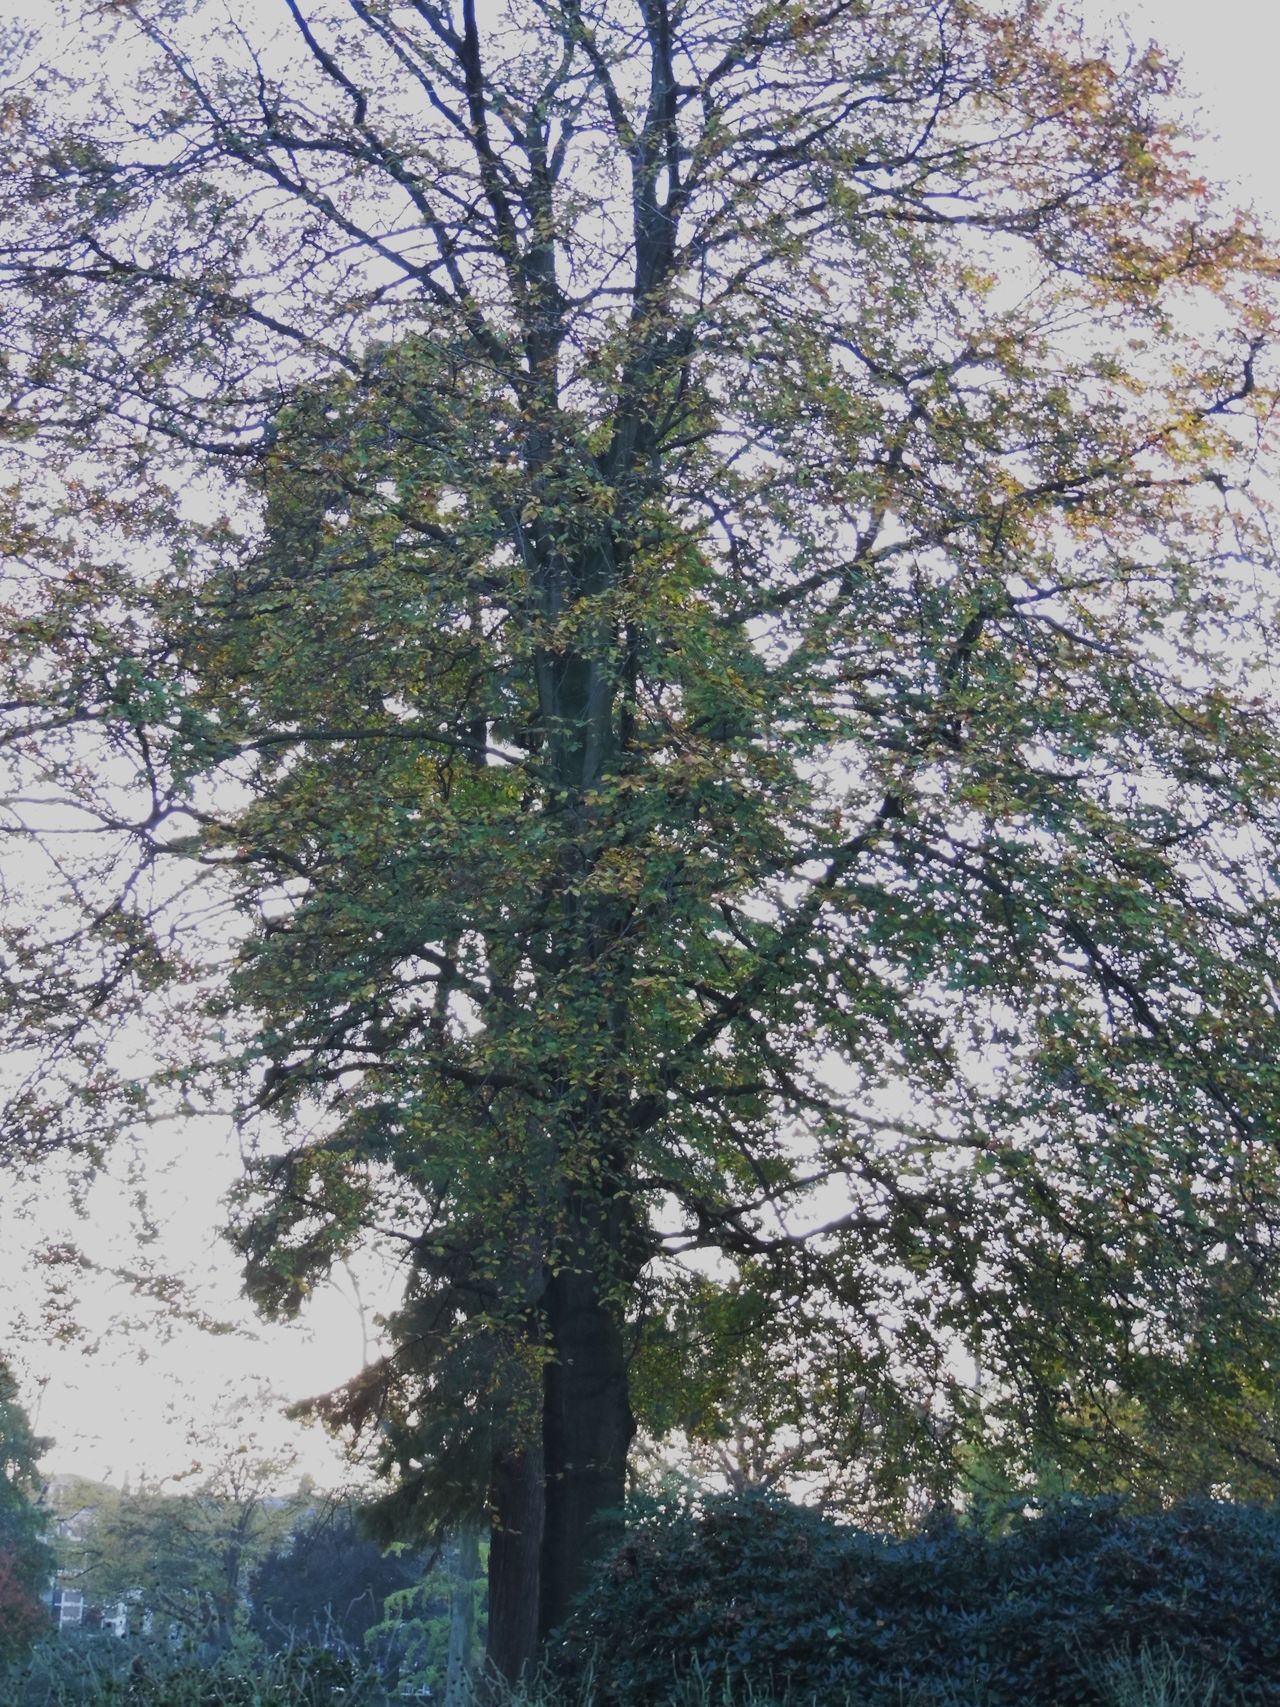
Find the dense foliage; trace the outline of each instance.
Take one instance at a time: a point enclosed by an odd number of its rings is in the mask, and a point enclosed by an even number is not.
[[[45,1538],[45,1513],[35,1504],[40,1488],[37,1460],[48,1443],[35,1436],[24,1408],[19,1402],[17,1384],[5,1362],[0,1358],[0,1665],[19,1654],[43,1627],[47,1616],[42,1598],[52,1576],[53,1556]]]
[[[123,1604],[135,1628],[145,1620],[163,1629],[171,1625],[185,1638],[225,1646],[237,1624],[253,1568],[272,1549],[281,1545],[310,1503],[306,1487],[285,1496],[275,1492],[280,1467],[234,1447],[218,1462],[199,1467],[189,1478],[160,1486],[121,1490],[73,1477],[63,1479],[54,1494],[64,1533],[57,1546],[67,1583],[83,1591],[88,1603],[104,1609]]]
[[[176,1652],[163,1642],[147,1643],[102,1636],[78,1638],[73,1635],[42,1643],[23,1665],[11,1668],[0,1681],[5,1707],[386,1707],[387,1696],[377,1672],[325,1647],[302,1644],[271,1655],[242,1640],[218,1655],[199,1654],[188,1647]]]
[[[428,1562],[421,1554],[403,1550],[387,1553],[360,1533],[353,1507],[328,1499],[294,1523],[289,1534],[258,1560],[248,1584],[251,1626],[268,1647],[277,1648],[291,1642],[330,1643],[358,1656],[365,1651],[365,1634],[384,1620],[387,1597],[417,1588],[426,1574]]]
[[[348,1493],[319,1491],[307,1480],[286,1496],[268,1491],[280,1468],[245,1451],[204,1469],[199,1482],[123,1491],[75,1477],[57,1477],[47,1490],[58,1533],[56,1553],[61,1583],[85,1595],[84,1631],[120,1630],[120,1614],[143,1659],[161,1657],[174,1645],[217,1658],[222,1671],[249,1657],[270,1671],[268,1661],[301,1665],[300,1656],[327,1651],[356,1672],[429,1686],[452,1707],[458,1692],[449,1679],[475,1670],[477,1634],[483,1632],[483,1581],[478,1533],[423,1552],[400,1544],[386,1551],[361,1531],[358,1499]],[[71,1654],[69,1677],[93,1651],[91,1647]]]
[[[470,1531],[450,1538],[434,1550],[429,1569],[420,1569],[411,1585],[387,1596],[382,1620],[365,1632],[365,1650],[387,1677],[395,1677],[402,1688],[427,1691],[446,1707],[465,1707],[472,1698],[472,1684],[483,1668],[484,1637],[487,1621],[486,1578],[478,1523]]]
[[[922,1534],[898,1541],[838,1525],[812,1509],[757,1495],[707,1498],[698,1508],[661,1507],[635,1525],[559,1638],[555,1662],[567,1679],[590,1676],[601,1707],[647,1707],[670,1692],[677,1678],[695,1671],[714,1681],[730,1677],[768,1697],[858,1702],[861,1707],[943,1707],[973,1698],[989,1707],[1103,1707],[1110,1660],[1167,1654],[1185,1679],[1215,1679],[1214,1707],[1262,1707],[1280,1700],[1280,1510],[1197,1501],[1146,1514],[1112,1501],[1062,1501],[1015,1520],[996,1538],[946,1518]]]
[[[28,1160],[65,1146],[92,1157],[135,1118],[237,1103],[250,1163],[233,1230],[257,1301],[286,1313],[362,1242],[399,1249],[407,1282],[386,1353],[328,1407],[335,1423],[369,1430],[393,1487],[382,1516],[403,1534],[488,1509],[494,1657],[513,1677],[570,1602],[620,1510],[635,1420],[715,1432],[738,1336],[767,1375],[768,1427],[814,1419],[808,1456],[883,1507],[950,1489],[976,1436],[1021,1462],[1050,1447],[1154,1477],[1172,1439],[1203,1477],[1276,1474],[1280,1029],[1273,972],[1280,901],[1280,729],[1263,671],[1276,614],[1266,480],[1273,422],[1272,255],[1196,176],[1172,116],[1175,76],[1159,51],[1097,41],[1043,0],[557,0],[288,0],[285,4],[69,5],[82,33],[16,79],[5,107],[0,249],[8,458],[0,712],[15,777],[3,824],[44,847],[40,908],[15,889],[0,974],[0,1009],[22,1066],[5,1131]],[[644,1372],[654,1344],[681,1350],[678,1413]]]

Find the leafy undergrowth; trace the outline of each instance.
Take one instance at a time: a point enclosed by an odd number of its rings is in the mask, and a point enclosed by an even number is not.
[[[1194,1501],[1164,1512],[1142,1513],[1115,1501],[1066,1501],[1016,1517],[997,1535],[951,1521],[904,1540],[865,1534],[777,1498],[709,1496],[694,1504],[661,1506],[635,1522],[572,1619],[553,1641],[546,1675],[524,1692],[476,1691],[476,1707],[1280,1707],[1280,1510]],[[217,1655],[175,1654],[159,1643],[131,1646],[103,1637],[43,1642],[22,1668],[0,1680],[0,1707],[387,1707],[398,1698],[372,1670],[321,1646],[271,1654],[249,1636]]]
[[[107,1636],[82,1640],[53,1639],[37,1647],[24,1664],[0,1678],[0,1702],[5,1707],[383,1707],[388,1698],[378,1677],[344,1656],[322,1648],[300,1647],[281,1654],[267,1654],[254,1644],[237,1642],[217,1656],[170,1652],[162,1643],[126,1643]]]
[[[1138,1512],[1117,1501],[1066,1501],[1016,1519],[997,1537],[951,1521],[903,1541],[866,1534],[779,1499],[714,1496],[690,1507],[662,1506],[636,1524],[562,1633],[553,1658],[558,1675],[571,1690],[589,1681],[593,1707],[650,1707],[669,1699],[680,1676],[712,1692],[725,1684],[793,1702],[857,1703],[857,1707],[1263,1707],[1280,1707],[1280,1510],[1199,1501],[1156,1513]]]

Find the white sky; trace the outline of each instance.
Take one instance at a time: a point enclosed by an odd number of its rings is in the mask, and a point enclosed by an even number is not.
[[[57,1441],[45,1462],[49,1468],[120,1480],[126,1474],[155,1477],[186,1468],[193,1456],[189,1435],[206,1430],[225,1400],[267,1384],[286,1399],[326,1390],[357,1370],[364,1350],[364,1327],[350,1291],[337,1288],[314,1301],[308,1324],[289,1329],[256,1323],[236,1297],[236,1265],[218,1240],[219,1198],[235,1175],[234,1153],[226,1135],[207,1128],[161,1140],[152,1188],[164,1211],[163,1247],[151,1253],[160,1266],[168,1256],[198,1285],[205,1308],[243,1323],[243,1333],[216,1338],[186,1328],[163,1340],[152,1330],[112,1331],[112,1320],[136,1307],[126,1291],[91,1285],[75,1307],[84,1337],[51,1345],[32,1335],[44,1284],[24,1261],[33,1225],[43,1226],[43,1238],[55,1238],[71,1213],[55,1191],[44,1192],[35,1221],[12,1212],[0,1223],[0,1349],[11,1355],[40,1429]],[[1183,62],[1186,83],[1199,99],[1205,169],[1266,212],[1280,231],[1280,112],[1275,93],[1276,46],[1280,41],[1280,9],[1275,0],[1135,0],[1123,7],[1087,0],[1087,13],[1100,24],[1126,14],[1139,41],[1155,37]],[[127,1189],[106,1184],[94,1194],[89,1229],[69,1228],[104,1257],[130,1258],[113,1234],[126,1222]],[[303,1465],[322,1480],[335,1481],[345,1474],[336,1453],[317,1437],[267,1415],[261,1433],[264,1448],[296,1442]],[[0,21],[47,19],[49,0],[0,0]]]

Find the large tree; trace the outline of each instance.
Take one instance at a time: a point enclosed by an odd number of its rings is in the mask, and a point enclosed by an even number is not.
[[[29,1155],[100,1142],[149,1094],[163,1111],[233,1081],[253,1158],[234,1229],[258,1301],[285,1311],[362,1240],[401,1246],[407,1283],[386,1356],[333,1403],[335,1415],[379,1423],[391,1522],[492,1512],[490,1655],[513,1675],[562,1616],[621,1507],[633,1416],[630,1364],[700,1265],[766,1301],[741,1319],[819,1329],[794,1375],[902,1479],[940,1475],[975,1429],[1027,1453],[1077,1419],[1121,1433],[1128,1397],[1171,1419],[1188,1394],[1228,1442],[1268,1428],[1274,1396],[1276,720],[1262,672],[1272,611],[1266,521],[1250,488],[1270,423],[1268,255],[1246,221],[1216,212],[1170,117],[1174,76],[1158,50],[1108,49],[1040,0],[508,0],[287,0],[270,7],[140,0],[97,8],[6,99],[3,267],[14,470],[6,705],[23,832],[44,832],[54,899],[16,915],[3,980],[28,1064],[10,1129]]]

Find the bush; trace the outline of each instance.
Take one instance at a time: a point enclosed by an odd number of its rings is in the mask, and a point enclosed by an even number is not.
[[[234,1642],[228,1650],[209,1656],[189,1652],[171,1653],[165,1644],[123,1641],[109,1636],[69,1638],[64,1636],[41,1643],[23,1666],[13,1668],[0,1678],[0,1698],[6,1707],[380,1707],[387,1697],[377,1677],[345,1656],[317,1646],[298,1646],[278,1654],[266,1655],[256,1643]]]
[[[1023,1517],[996,1539],[949,1520],[907,1541],[867,1535],[777,1498],[708,1497],[693,1508],[657,1508],[634,1526],[558,1639],[554,1666],[570,1689],[592,1675],[599,1707],[647,1707],[669,1695],[678,1677],[691,1675],[793,1700],[854,1700],[862,1707],[951,1707],[968,1699],[992,1707],[1108,1707],[1125,1666],[1135,1677],[1156,1653],[1172,1678],[1213,1681],[1213,1707],[1280,1707],[1280,1515],[1276,1510],[1191,1501],[1165,1513],[1143,1514],[1115,1501],[1066,1501]]]
[[[28,1573],[14,1549],[0,1544],[0,1666],[21,1656],[48,1623],[48,1611],[32,1590]]]

